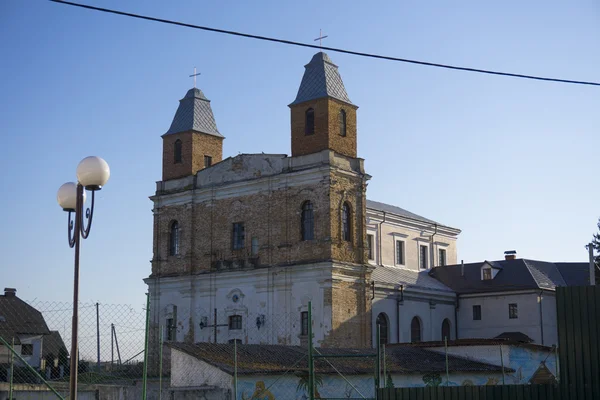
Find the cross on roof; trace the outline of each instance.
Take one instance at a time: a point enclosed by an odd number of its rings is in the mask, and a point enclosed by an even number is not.
[[[196,67],[194,67],[194,74],[188,76],[194,78],[194,88],[196,88],[196,77],[199,75],[201,75],[201,73],[196,73]]]
[[[315,41],[319,40],[319,46],[322,47],[322,39],[324,39],[328,37],[328,35],[324,35],[322,34],[322,30],[320,29],[319,37],[313,40]]]

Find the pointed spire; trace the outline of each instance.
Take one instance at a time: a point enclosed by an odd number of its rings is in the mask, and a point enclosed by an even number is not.
[[[183,99],[180,100],[180,104],[173,119],[171,126],[165,135],[189,131],[195,131],[219,137],[223,137],[218,131],[214,116],[210,104],[210,100],[208,100],[201,90],[197,88],[193,88],[188,91]]]
[[[305,72],[295,100],[289,106],[297,104],[307,101],[325,97],[330,97],[352,105],[345,88],[337,67],[331,60],[327,54],[323,52],[319,52],[314,55],[309,63],[305,67]]]

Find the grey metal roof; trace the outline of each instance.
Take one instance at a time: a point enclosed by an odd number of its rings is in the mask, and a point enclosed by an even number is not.
[[[417,288],[441,291],[453,293],[453,290],[439,281],[432,277],[425,271],[419,272],[410,270],[403,268],[398,268],[382,266],[377,266],[372,275],[372,279],[377,283],[401,284],[408,288],[412,287]]]
[[[566,262],[558,262],[553,264],[555,264],[562,276],[568,286],[585,286],[589,285],[589,263],[581,262],[570,263]],[[596,275],[598,278],[598,271],[596,271]]]
[[[399,207],[375,201],[371,200],[367,200],[367,208],[370,208],[379,211],[396,214],[405,217],[417,220],[428,223],[437,224],[437,222],[413,213]]]
[[[320,52],[313,56],[310,62],[305,67],[305,71],[296,98],[290,105],[298,104],[307,101],[327,97],[331,97],[349,104],[352,104],[348,96],[337,67],[331,60],[326,53]]]
[[[169,129],[165,135],[188,131],[195,131],[219,137],[223,137],[218,130],[209,100],[206,97],[201,90],[197,88],[193,88],[188,91],[183,99],[180,100],[180,103]]]
[[[566,286],[571,284],[564,279],[558,266],[554,263],[525,259],[517,259],[513,260],[504,260],[489,262],[488,261],[464,264],[464,275],[461,274],[461,264],[433,268],[429,274],[458,293],[475,293],[501,291],[536,289],[543,289],[554,290],[556,286]],[[490,280],[482,280],[480,270],[485,263],[501,267],[494,278]],[[580,281],[587,271],[573,268],[571,281]],[[558,263],[562,265],[569,264],[577,266],[582,263]]]

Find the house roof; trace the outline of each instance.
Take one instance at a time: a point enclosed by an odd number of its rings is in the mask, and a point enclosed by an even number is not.
[[[60,353],[61,349],[68,355],[68,352],[65,344],[59,332],[57,331],[50,331],[49,335],[44,336],[43,340],[43,344],[42,346],[43,352],[42,356],[45,357],[49,355],[53,355],[54,357],[58,357]]]
[[[371,200],[367,200],[367,208],[373,209],[379,211],[396,214],[403,217],[412,219],[427,223],[436,224],[437,222],[413,213],[402,208],[392,205]]]
[[[17,297],[14,295],[0,295],[0,336],[10,342],[14,337],[15,343],[19,344],[18,335],[46,335],[50,333],[42,314],[36,309]]]
[[[499,339],[505,339],[509,340],[513,342],[527,343],[531,343],[535,341],[534,340],[525,334],[517,331],[518,332],[504,332],[494,338]]]
[[[223,138],[223,136],[219,133],[209,100],[199,88],[193,88],[188,91],[183,99],[180,100],[179,106],[176,112],[169,130],[164,134],[166,135],[189,131],[194,131],[211,135]]]
[[[372,275],[372,279],[377,283],[383,283],[404,285],[404,288],[414,288],[434,290],[452,293],[454,293],[453,290],[436,279],[432,277],[425,271],[418,272],[402,268],[382,266],[377,266]]]
[[[461,264],[436,267],[430,271],[430,275],[437,279],[456,292],[461,294],[516,290],[539,289],[554,290],[556,286],[568,286],[569,284],[564,278],[558,266],[554,263],[525,259],[516,259],[512,260],[488,261],[464,264],[464,275],[461,274]],[[482,280],[480,270],[486,263],[499,269],[493,280]],[[573,266],[569,282],[576,282],[581,280],[581,269],[577,266],[582,263],[561,263]],[[561,268],[570,268],[565,265]]]
[[[587,286],[590,284],[589,280],[589,263],[582,262],[578,263],[558,262],[554,263],[568,286]],[[595,273],[598,275],[598,272]]]
[[[553,347],[547,346],[516,340],[510,335],[505,335],[504,337],[488,338],[474,338],[449,340],[447,343],[443,341],[430,341],[410,343],[394,343],[386,345],[386,348],[405,347],[414,347],[427,348],[444,347],[447,345],[448,347],[469,346],[487,346],[508,345],[546,351],[553,351]]]
[[[309,63],[305,66],[305,70],[296,98],[289,106],[297,104],[307,101],[326,97],[330,97],[347,103],[352,104],[348,96],[337,67],[331,60],[327,54],[323,52],[319,52],[314,55]]]
[[[282,373],[287,371],[304,372],[308,370],[307,351],[305,347],[295,346],[243,344],[237,346],[238,374],[257,374]],[[445,355],[421,348],[402,347],[386,348],[386,359],[389,363],[388,372],[396,373],[441,372],[445,371]],[[317,373],[336,374],[336,369],[343,374],[373,374],[373,358],[357,357],[361,354],[375,355],[375,349],[345,349],[319,348],[315,350],[323,355],[334,354],[356,354],[357,358],[345,358],[315,359],[315,369]],[[202,343],[193,344],[172,342],[167,344],[172,348],[204,361],[230,374],[234,372],[233,356],[234,350],[234,344],[224,344]],[[456,356],[448,355],[449,368],[453,371],[469,372],[480,371],[484,372],[501,371],[501,367]]]

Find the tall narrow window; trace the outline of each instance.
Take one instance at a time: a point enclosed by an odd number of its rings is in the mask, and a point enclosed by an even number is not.
[[[205,154],[204,159],[204,167],[207,168],[211,166],[212,164],[212,157],[210,156],[206,156]]]
[[[373,249],[374,245],[374,235],[370,234],[368,234],[367,237],[367,251],[368,259],[370,260],[374,260],[374,253]]]
[[[177,221],[174,221],[171,225],[170,234],[170,238],[169,245],[170,243],[169,253],[171,256],[178,255],[179,253],[179,244],[180,234],[179,225]]]
[[[449,340],[450,340],[450,322],[448,319],[444,319],[443,323],[442,324],[442,340],[446,339]]]
[[[517,319],[518,317],[518,305],[514,303],[510,303],[512,304],[509,304],[509,318],[512,319]]]
[[[411,342],[420,342],[421,340],[421,323],[418,317],[415,316],[412,320],[411,323]]]
[[[473,305],[473,320],[481,320],[482,315],[481,312],[481,305]]]
[[[311,135],[315,133],[315,128],[314,111],[311,107],[306,111],[305,116],[305,135]]]
[[[301,335],[305,336],[308,335],[308,326],[309,322],[308,317],[308,311],[304,311],[302,312],[301,313]]]
[[[302,240],[306,241],[307,240],[314,240],[314,221],[313,206],[310,201],[305,201],[302,206],[301,219],[301,230]]]
[[[444,249],[439,249],[438,254],[439,262],[439,266],[446,266],[446,250]]]
[[[259,252],[259,242],[258,237],[252,237],[251,240],[251,255],[253,256],[257,256]]]
[[[175,341],[176,339],[176,326],[174,318],[168,318],[166,322],[166,333],[167,341]]]
[[[395,264],[399,265],[403,265],[405,264],[404,259],[404,248],[405,244],[404,241],[402,241],[398,240],[397,242],[396,240],[396,255]]]
[[[339,120],[340,136],[341,136],[345,137],[347,132],[346,131],[346,114],[345,110],[341,109],[339,115]]]
[[[386,314],[385,313],[381,313],[377,316],[376,323],[376,327],[378,328],[380,337],[380,344],[388,344],[389,336],[388,318]]]
[[[174,163],[181,163],[182,161],[182,144],[181,140],[177,139],[174,144]]]
[[[235,250],[243,249],[244,247],[245,234],[244,223],[242,222],[238,222],[233,224],[232,247]]]
[[[238,315],[231,315],[233,316],[229,316],[229,330],[241,330],[242,328],[242,316]]]
[[[347,241],[351,241],[352,239],[351,231],[352,227],[351,211],[350,206],[346,201],[342,208],[342,234],[343,240]]]
[[[423,269],[427,269],[428,267],[428,247],[423,245],[421,245],[420,248],[420,268]]]

